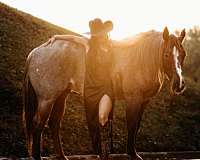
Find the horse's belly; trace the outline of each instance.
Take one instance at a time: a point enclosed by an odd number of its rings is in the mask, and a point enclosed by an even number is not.
[[[59,95],[66,89],[70,82],[70,78],[64,78],[51,76],[48,74],[46,74],[42,76],[37,74],[38,73],[34,73],[30,75],[30,79],[32,84],[33,85],[35,90],[37,94],[37,95],[50,98],[53,97],[57,97]]]
[[[129,74],[131,73],[129,69],[126,69],[121,72],[122,85],[122,89],[125,96],[133,94],[133,95],[138,94],[139,94],[145,98],[149,99],[150,98],[157,94],[161,86],[161,85],[157,79],[153,80],[151,76],[143,76],[145,75],[139,72],[133,68],[131,71],[135,74]]]

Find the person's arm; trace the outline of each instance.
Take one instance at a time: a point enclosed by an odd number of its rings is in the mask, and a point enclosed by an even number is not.
[[[73,41],[77,43],[82,44],[86,49],[86,53],[89,49],[89,45],[88,43],[89,39],[85,37],[78,36],[72,35],[55,35],[51,37],[48,41],[46,45],[50,45],[49,44],[51,45],[55,42],[53,41],[60,40]]]
[[[52,38],[55,40],[74,40],[74,38],[81,38],[79,36],[71,35],[54,35]]]
[[[47,44],[53,45],[51,44],[53,44],[55,40],[74,40],[76,36],[76,38],[79,36],[69,35],[54,35],[48,40]]]

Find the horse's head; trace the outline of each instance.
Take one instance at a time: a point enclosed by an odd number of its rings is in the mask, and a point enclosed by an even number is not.
[[[184,49],[182,45],[183,40],[185,36],[185,29],[183,29],[181,33],[178,37],[172,34],[169,35],[169,31],[168,30],[166,26],[163,32],[163,38],[164,42],[163,47],[163,61],[164,71],[170,81],[170,93],[173,94],[179,94],[183,92],[185,88],[185,82],[182,74],[182,70],[186,54]]]

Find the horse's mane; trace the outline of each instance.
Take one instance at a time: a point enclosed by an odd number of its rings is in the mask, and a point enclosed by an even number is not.
[[[129,46],[124,48],[125,54],[128,54],[129,60],[129,66],[133,68],[135,72],[140,73],[141,73],[145,76],[146,74],[146,77],[151,77],[155,80],[159,80],[159,82],[162,82],[164,77],[163,75],[162,64],[162,57],[161,52],[163,37],[162,39],[162,34],[161,32],[153,31],[154,30],[142,33],[141,33],[131,38],[131,37],[127,39],[127,38],[121,41],[123,41],[122,43],[128,42]]]

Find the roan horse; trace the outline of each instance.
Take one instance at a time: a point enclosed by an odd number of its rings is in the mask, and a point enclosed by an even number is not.
[[[42,131],[47,120],[53,135],[53,138],[56,151],[59,156],[59,159],[67,159],[64,154],[59,135],[60,124],[64,113],[64,107],[66,96],[73,90],[83,93],[83,87],[85,68],[85,56],[87,56],[87,39],[79,37],[70,36],[64,40],[56,40],[51,44],[43,45],[33,50],[29,55],[26,62],[24,88],[24,100],[25,102],[24,113],[29,150],[29,154],[33,156],[36,159],[40,159],[40,141]],[[170,94],[181,94],[185,88],[185,84],[182,75],[182,69],[185,56],[185,50],[183,49],[182,42],[185,36],[185,30],[182,31],[179,38],[172,34],[170,36],[167,28],[162,32],[151,31],[139,34],[136,38],[113,43],[113,47],[115,58],[115,68],[113,72],[113,80],[115,85],[116,80],[115,75],[118,75],[117,83],[120,88],[127,105],[126,109],[128,136],[127,151],[131,158],[132,159],[142,159],[137,153],[135,147],[136,137],[144,109],[150,98],[157,94],[162,86],[165,76],[170,82]]]
[[[37,160],[40,159],[40,148],[41,134],[43,130],[45,124],[48,118],[48,123],[52,134],[53,140],[55,147],[56,153],[60,156],[59,159],[67,159],[64,154],[61,143],[59,132],[61,121],[64,113],[65,105],[65,100],[67,96],[72,90],[83,94],[83,85],[85,69],[85,61],[86,47],[82,44],[84,43],[76,42],[77,37],[74,41],[56,41],[52,46],[44,44],[33,50],[28,56],[25,67],[24,88],[24,117],[27,138],[29,154],[33,156],[33,158]]]

